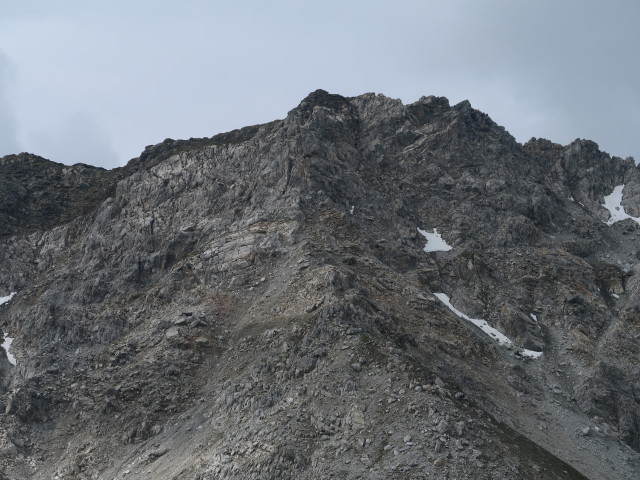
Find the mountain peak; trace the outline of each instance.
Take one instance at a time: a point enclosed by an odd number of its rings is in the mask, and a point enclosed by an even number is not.
[[[451,106],[446,98],[430,96],[409,104],[374,93],[347,98],[317,89],[284,119],[209,137],[166,141],[148,148],[124,168],[109,170],[64,166],[31,156],[0,159],[0,329],[15,365],[0,353],[0,421],[6,434],[0,440],[0,478],[260,479],[371,478],[584,478],[636,480],[640,471],[640,400],[635,383],[640,373],[640,337],[638,243],[640,236],[640,172],[631,163],[599,151],[596,143],[580,140],[566,147],[535,138],[523,145],[466,101]]]

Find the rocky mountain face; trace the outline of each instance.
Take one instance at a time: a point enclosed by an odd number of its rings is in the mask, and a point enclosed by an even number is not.
[[[521,145],[491,119],[464,102],[451,107],[445,98],[424,97],[412,105],[371,93],[350,99],[316,90],[282,120],[209,138],[165,142],[147,149],[125,167],[109,171],[82,165],[64,166],[27,154],[0,158],[0,329],[10,339],[15,366],[0,349],[0,479],[313,479],[320,478],[579,479],[636,479],[640,477],[640,234],[640,175],[632,159],[612,158],[584,139],[564,147],[538,138]]]

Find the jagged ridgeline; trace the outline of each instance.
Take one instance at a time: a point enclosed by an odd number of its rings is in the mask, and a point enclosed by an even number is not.
[[[0,158],[0,327],[4,340],[0,355],[0,479],[409,479],[636,479],[640,477],[640,271],[640,176],[633,160],[608,156],[591,141],[577,140],[566,147],[536,138],[523,145],[466,101],[451,107],[445,98],[425,97],[410,105],[373,93],[347,99],[320,90],[311,94],[284,119],[208,138],[166,142],[150,147],[124,167],[108,171],[86,165],[64,166],[27,153]]]

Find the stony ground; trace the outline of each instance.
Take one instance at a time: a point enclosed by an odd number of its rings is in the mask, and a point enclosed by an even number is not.
[[[1,329],[14,339],[15,366],[1,358],[0,479],[429,478],[636,479],[640,474],[640,325],[638,260],[640,227],[632,218],[608,225],[609,213],[602,205],[617,185],[624,185],[622,205],[629,215],[640,215],[640,177],[632,159],[612,158],[584,139],[563,147],[537,138],[521,146],[502,128],[464,102],[452,108],[444,98],[426,97],[411,106],[373,93],[349,99],[318,90],[280,121],[206,139],[170,140],[149,148],[125,168],[108,171],[83,166],[65,167],[28,154],[0,159],[0,297],[17,292],[0,310]],[[511,344],[500,344],[442,303],[435,294],[445,293],[459,313],[483,321],[509,338]],[[419,229],[439,232],[452,250],[427,252]]]

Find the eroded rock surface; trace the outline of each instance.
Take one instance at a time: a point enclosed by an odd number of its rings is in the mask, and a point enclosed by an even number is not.
[[[282,120],[205,139],[169,140],[147,149],[125,167],[108,171],[81,165],[67,167],[27,154],[0,158],[0,297],[17,292],[0,310],[0,329],[13,338],[14,367],[0,352],[0,477],[20,479],[409,478],[557,478],[636,479],[640,474],[640,241],[640,226],[631,219],[606,225],[609,213],[601,204],[617,185],[625,185],[622,205],[631,216],[640,214],[640,177],[633,160],[608,156],[591,141],[577,140],[566,147],[536,138],[523,145],[466,101],[451,107],[445,98],[425,97],[410,105],[372,93],[350,99],[316,90]],[[434,293],[445,293],[459,313],[485,322],[511,340],[502,345],[440,303]],[[437,231],[452,250],[424,252],[425,239],[417,230]],[[543,352],[535,359],[525,352]]]

